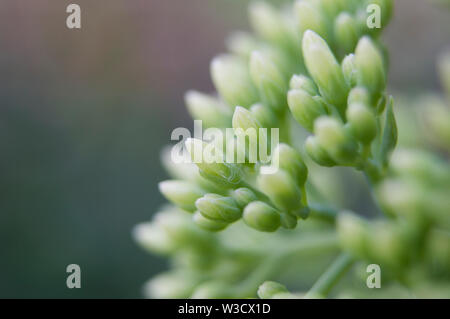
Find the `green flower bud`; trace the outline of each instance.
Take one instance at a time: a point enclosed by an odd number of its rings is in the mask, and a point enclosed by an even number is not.
[[[348,98],[348,105],[356,103],[360,103],[366,105],[370,105],[370,96],[368,91],[363,87],[354,87],[350,92]]]
[[[329,36],[329,26],[326,18],[318,7],[310,2],[304,1],[296,1],[294,8],[299,28],[299,33],[305,35],[304,32],[308,30],[312,30],[327,40]]]
[[[232,195],[236,202],[240,208],[244,208],[246,206],[250,203],[257,200],[257,198],[255,194],[250,189],[246,188],[239,188],[234,191]]]
[[[194,222],[200,227],[206,230],[214,232],[223,230],[224,229],[228,226],[228,223],[223,221],[210,219],[205,217],[198,211],[194,213],[193,218]]]
[[[260,37],[265,40],[284,47],[289,48],[293,39],[289,37],[289,33],[286,24],[286,20],[274,7],[267,3],[257,1],[259,2],[254,2],[250,5],[249,10],[250,22],[252,27]]]
[[[347,12],[342,12],[335,20],[334,28],[335,38],[337,43],[343,48],[345,52],[353,52],[358,41],[359,35],[358,24],[355,18]]]
[[[344,59],[342,63],[342,69],[346,82],[349,87],[353,87],[356,86],[357,82],[357,71],[355,63],[355,58],[354,54],[348,54]]]
[[[298,223],[298,220],[296,215],[291,213],[286,212],[282,212],[280,213],[281,221],[281,226],[286,229],[295,229]]]
[[[185,98],[188,110],[192,118],[203,121],[203,125],[207,127],[229,127],[231,120],[230,112],[224,106],[217,98],[198,92],[194,91],[190,91],[186,93]]]
[[[215,86],[217,90],[227,103],[233,108],[237,105],[248,107],[258,101],[258,96],[250,78],[247,66],[243,58],[230,55],[222,55],[213,59],[211,63],[211,75]]]
[[[278,208],[285,210],[289,212],[298,210],[301,206],[301,200],[302,196],[300,190],[291,176],[282,170],[278,170],[275,174],[262,174],[258,176],[257,181],[259,187],[271,200]]]
[[[198,275],[192,272],[184,271],[172,271],[160,274],[159,274],[147,282],[144,287],[144,293],[146,297],[151,298],[172,299],[185,298],[189,298],[195,288],[201,280]]]
[[[147,249],[160,253],[171,253],[188,246],[195,249],[209,251],[216,244],[209,234],[203,231],[194,225],[188,215],[178,210],[168,210],[157,213],[153,218],[152,222],[138,225],[133,231],[133,236],[137,242]]]
[[[314,121],[319,117],[327,114],[326,105],[319,96],[312,96],[304,90],[300,89],[295,89],[288,92],[288,104],[293,116],[296,120],[299,123],[305,128],[310,131],[312,131],[314,126]]]
[[[274,298],[275,295],[282,293],[288,293],[288,291],[286,287],[276,282],[271,281],[267,281],[260,285],[257,292],[259,298],[262,299],[270,299]]]
[[[304,75],[293,75],[290,81],[290,89],[301,89],[307,92],[312,96],[318,95],[319,93],[318,89],[315,83],[311,79]]]
[[[251,56],[250,61],[250,73],[252,79],[259,91],[259,94],[263,102],[273,110],[279,112],[283,110],[286,104],[286,98],[287,84],[280,71],[272,61],[258,51],[254,51]]]
[[[418,181],[427,183],[438,186],[450,185],[450,168],[447,162],[436,156],[432,153],[416,149],[406,150],[408,149],[399,149],[394,152],[390,160],[390,169],[395,173],[402,176],[416,178]]]
[[[338,215],[337,224],[337,229],[339,242],[343,249],[358,257],[367,257],[367,248],[369,239],[368,226],[366,222],[352,213],[345,212]]]
[[[226,299],[237,298],[232,288],[227,284],[223,282],[219,281],[210,281],[205,283],[204,283],[197,287],[197,288],[192,295],[190,299]]]
[[[385,74],[382,55],[373,42],[369,37],[365,36],[359,40],[355,53],[355,62],[358,72],[358,85],[360,85],[367,88],[372,95],[372,97],[376,97],[385,89]]]
[[[251,106],[250,111],[251,113],[258,123],[260,123],[261,127],[266,128],[271,128],[276,126],[277,125],[277,121],[276,117],[272,111],[267,107],[262,104],[258,103]]]
[[[392,215],[405,215],[411,217],[421,216],[422,208],[423,192],[417,185],[403,181],[390,179],[383,182],[377,186],[376,191],[377,197],[385,210]]]
[[[375,137],[377,133],[377,129],[376,118],[374,112],[368,107],[364,104],[360,103],[354,103],[350,104],[347,110],[347,117],[349,124],[350,122],[352,132],[356,138],[364,144],[369,144]]]
[[[316,137],[314,136],[308,136],[305,142],[305,147],[306,151],[311,158],[317,163],[322,166],[329,167],[331,167],[337,165],[337,164],[330,156],[327,152],[318,142]]]
[[[195,202],[196,207],[204,217],[210,219],[220,221],[224,221],[230,223],[240,219],[242,212],[233,198],[229,197],[225,197],[220,195],[214,194],[206,194]]]
[[[238,106],[235,110],[232,120],[233,129],[238,137],[238,143],[239,141],[239,136],[242,135],[248,136],[250,138],[253,134],[257,139],[258,143],[258,147],[267,147],[268,138],[267,134],[267,130],[264,130],[259,122],[253,114],[248,110]],[[259,159],[260,151],[256,154],[249,154],[247,155],[254,158],[253,160]],[[260,160],[268,161],[269,160],[265,158]],[[250,151],[255,153],[256,149]]]
[[[273,232],[277,230],[280,226],[281,222],[279,213],[275,209],[264,203],[259,201],[255,201],[247,205],[244,210],[243,219],[246,224],[251,227],[257,230],[264,232]]]
[[[282,143],[277,145],[276,149],[273,152],[279,156],[279,167],[284,170],[288,172],[294,178],[297,183],[298,187],[303,187],[306,181],[308,173],[308,170],[299,152],[293,148],[286,144]]]
[[[168,235],[164,230],[153,223],[149,222],[147,223],[142,223],[135,226],[133,230],[133,238],[139,245],[148,250],[154,252],[161,254],[167,254],[174,251],[175,246]]]
[[[236,32],[229,37],[226,42],[227,48],[233,53],[243,58],[248,59],[253,51],[257,49],[260,45],[257,39],[250,34],[245,32]]]
[[[336,162],[340,164],[353,164],[358,155],[358,150],[356,142],[351,138],[345,130],[343,125],[336,119],[329,117],[322,117],[316,120],[314,128],[314,132],[316,135],[319,143]]]
[[[191,156],[193,162],[197,165],[199,169],[200,175],[207,179],[219,184],[234,185],[238,184],[241,180],[242,173],[240,169],[236,164],[215,162],[209,163],[202,158],[198,162],[196,158],[197,153],[204,154],[206,146],[209,145],[200,140],[192,138],[188,138],[185,143],[187,149]]]
[[[311,30],[309,30],[304,33],[302,44],[303,44],[303,54],[307,68],[313,79],[318,86],[322,95],[327,102],[336,106],[342,117],[344,117],[348,90],[342,70],[332,52],[325,41],[321,37]]]
[[[423,120],[422,124],[425,129],[427,133],[427,138],[432,144],[445,149],[450,150],[450,108],[445,103],[445,101],[438,99],[440,98],[430,96],[424,99],[423,104],[426,105],[420,113]]]
[[[381,146],[380,155],[380,159],[383,165],[387,166],[390,155],[394,149],[397,143],[398,137],[398,133],[397,126],[393,109],[393,100],[391,96],[387,105],[386,115]]]
[[[203,195],[205,192],[194,184],[186,181],[176,180],[168,180],[159,183],[159,189],[162,194],[170,201],[179,207],[187,211],[193,212],[195,209],[195,201]]]

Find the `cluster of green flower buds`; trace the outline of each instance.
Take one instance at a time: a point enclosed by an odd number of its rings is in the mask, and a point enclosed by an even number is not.
[[[295,119],[306,129],[315,134],[308,137],[305,143],[306,151],[314,161],[323,166],[352,166],[369,171],[369,175],[378,173],[380,169],[386,166],[388,157],[396,143],[396,127],[394,115],[392,109],[392,100],[387,100],[384,93],[385,83],[385,72],[382,54],[378,48],[376,42],[367,36],[360,39],[357,44],[355,53],[347,55],[340,65],[335,56],[325,40],[313,31],[307,30],[303,37],[303,53],[306,65],[311,78],[301,75],[294,75],[290,83],[290,90],[288,94],[288,101],[289,107]],[[382,120],[383,111],[386,118]]]

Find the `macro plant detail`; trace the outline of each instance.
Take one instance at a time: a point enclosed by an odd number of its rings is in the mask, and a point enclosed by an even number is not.
[[[201,120],[206,127],[225,129],[232,126],[237,136],[239,130],[256,129],[256,140],[267,140],[259,128],[279,128],[280,143],[272,146],[269,157],[258,155],[257,163],[215,162],[195,162],[194,149],[209,150],[222,156],[223,152],[214,142],[188,138],[185,145],[191,156],[191,163],[173,163],[170,148],[163,151],[162,162],[173,179],[161,182],[158,188],[170,203],[161,208],[152,221],[136,225],[134,237],[145,249],[170,257],[171,270],[150,280],[145,287],[147,296],[159,298],[291,298],[360,297],[367,293],[364,265],[377,264],[382,268],[382,287],[375,296],[426,296],[430,288],[437,297],[450,297],[450,166],[446,158],[450,150],[450,111],[448,107],[450,96],[450,56],[443,56],[440,62],[441,77],[448,98],[432,96],[423,101],[425,111],[394,103],[394,99],[385,92],[388,69],[388,54],[379,37],[393,15],[393,0],[299,0],[280,9],[264,2],[250,4],[249,15],[254,34],[238,32],[227,40],[229,52],[212,59],[211,77],[218,93],[210,95],[190,90],[185,97],[188,110],[195,120]],[[360,183],[366,183],[376,213],[372,216],[364,212],[352,211],[333,201],[341,192],[335,187],[345,189],[346,179],[337,179],[334,169],[350,171]],[[381,28],[368,28],[368,5],[377,5],[380,9]],[[402,119],[398,129],[396,115],[404,116],[422,121],[426,137],[410,126],[415,122]],[[402,127],[426,140],[423,144],[405,143]],[[279,170],[263,174],[264,167],[276,160]],[[301,292],[292,293],[277,281],[290,283]],[[232,142],[240,143],[237,137]]]

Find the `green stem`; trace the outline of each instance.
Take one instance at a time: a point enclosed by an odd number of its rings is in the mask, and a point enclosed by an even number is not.
[[[325,272],[317,281],[309,291],[304,298],[322,298],[326,297],[331,290],[343,276],[351,267],[354,261],[354,259],[349,255],[344,253],[339,256]]]
[[[239,296],[248,297],[254,296],[254,294],[258,287],[266,280],[273,280],[275,275],[279,273],[279,270],[287,266],[286,259],[296,254],[311,251],[321,251],[331,249],[337,249],[338,247],[336,236],[334,233],[322,234],[319,236],[311,236],[309,239],[308,236],[303,236],[299,242],[294,242],[287,245],[274,254],[270,255],[264,260],[260,264],[243,282],[241,282],[237,288]]]

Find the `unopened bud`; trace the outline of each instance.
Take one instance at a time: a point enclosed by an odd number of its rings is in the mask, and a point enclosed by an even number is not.
[[[358,24],[355,18],[347,12],[343,12],[336,18],[334,28],[336,42],[343,48],[345,52],[353,52],[359,37]]]
[[[273,110],[277,112],[282,112],[286,104],[286,98],[287,84],[281,72],[271,60],[258,51],[254,51],[251,56],[250,61],[250,71],[251,77],[257,88],[258,88],[259,94],[263,102]]]
[[[374,112],[368,107],[364,104],[360,103],[354,103],[350,104],[347,110],[347,119],[351,126],[352,132],[356,138],[360,141],[365,144],[369,144],[375,137],[377,133],[377,129],[376,118]]]
[[[264,299],[270,299],[274,298],[275,295],[282,293],[288,293],[288,292],[287,288],[283,285],[276,282],[271,281],[267,281],[260,285],[257,292],[259,298]]]
[[[358,150],[356,142],[349,136],[344,127],[338,120],[330,117],[322,117],[316,120],[314,128],[314,132],[316,135],[319,143],[330,155],[334,160],[340,164],[352,164],[355,160],[358,154]]]
[[[358,72],[358,84],[365,87],[369,90],[373,97],[377,95],[385,89],[385,74],[382,55],[373,42],[369,37],[365,36],[359,40],[355,53],[355,61]]]
[[[304,75],[293,75],[290,81],[290,89],[300,89],[304,90],[310,94],[312,96],[318,95],[319,93],[318,89],[315,83],[311,79]]]
[[[223,221],[230,223],[237,220],[241,217],[242,213],[241,209],[238,206],[233,198],[229,197],[225,197],[220,195],[214,194],[206,194],[206,195],[198,199],[195,204],[197,208],[204,217],[214,220]]]
[[[300,190],[291,176],[283,170],[279,170],[273,174],[262,174],[258,176],[257,181],[259,187],[271,200],[277,207],[288,212],[295,211],[301,207],[301,199],[302,195]]]
[[[244,208],[246,206],[250,203],[257,200],[257,198],[255,194],[250,189],[246,188],[239,188],[234,191],[232,195],[236,202],[240,208]]]
[[[297,122],[298,122],[309,131],[312,131],[314,126],[314,121],[319,117],[327,114],[326,106],[319,96],[312,96],[307,92],[301,89],[295,89],[288,92],[288,104],[291,111],[293,115]]]
[[[315,5],[310,2],[304,1],[297,1],[294,8],[296,16],[300,34],[304,34],[305,31],[310,30],[314,31],[322,37],[328,40],[329,34],[329,26],[326,18],[321,11],[319,7]]]
[[[348,90],[342,70],[335,57],[325,41],[316,33],[310,30],[305,32],[302,43],[303,43],[303,54],[307,68],[313,79],[318,86],[322,95],[327,102],[334,105],[338,108],[339,113],[343,116],[345,115],[346,99],[347,101]]]
[[[159,183],[159,189],[162,194],[170,201],[179,207],[187,211],[193,212],[195,209],[195,201],[203,195],[204,191],[202,190],[194,184],[186,181],[178,180],[168,180]]]
[[[295,149],[286,144],[282,143],[278,144],[274,152],[279,158],[279,167],[284,170],[288,172],[292,177],[294,177],[296,182],[299,187],[303,187],[306,181],[308,173],[308,170],[299,152]]]
[[[246,224],[251,227],[257,230],[264,232],[273,232],[277,230],[280,226],[281,222],[279,213],[275,209],[264,203],[259,201],[255,201],[247,205],[244,210],[243,219]]]
[[[194,91],[190,91],[185,94],[185,99],[187,106],[189,112],[192,117],[197,120],[202,120],[204,125],[207,127],[229,127],[231,120],[229,109],[226,109],[224,105],[216,98],[212,96],[198,92]]]
[[[354,54],[350,54],[346,56],[342,62],[342,69],[346,82],[349,87],[353,87],[356,86],[357,82],[357,71],[355,63],[355,58]]]
[[[305,147],[306,151],[311,158],[318,164],[322,166],[329,167],[331,167],[337,165],[337,164],[331,157],[323,147],[318,143],[317,139],[318,138],[314,136],[310,136],[306,139],[305,143]]]
[[[214,232],[220,231],[224,229],[228,226],[228,223],[223,221],[217,220],[213,220],[205,217],[198,211],[194,213],[193,218],[194,222],[200,227],[206,230]]]
[[[222,55],[213,59],[211,63],[211,73],[214,84],[217,90],[227,103],[233,108],[238,105],[249,107],[258,100],[257,92],[252,83],[245,60],[239,57],[228,55]]]

